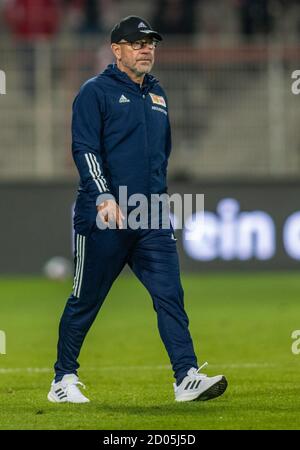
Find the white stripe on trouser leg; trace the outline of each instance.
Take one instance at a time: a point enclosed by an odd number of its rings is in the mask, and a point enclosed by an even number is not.
[[[82,238],[82,248],[81,267],[80,271],[79,284],[77,297],[81,296],[80,295],[82,282],[83,276],[84,267],[85,253],[85,239],[86,239],[83,235]]]
[[[79,251],[79,236],[77,233],[75,237],[76,241],[75,243],[76,251],[76,263],[74,280],[72,290],[73,288],[73,294],[77,285],[78,279],[78,275],[80,264],[79,260],[80,256]]]
[[[79,297],[80,295],[81,287],[82,283],[84,266],[85,254],[85,236],[77,235],[77,246],[76,244],[77,251],[76,272],[74,284],[74,296]]]
[[[79,297],[81,288],[83,273],[84,262],[85,242],[85,237],[80,235],[79,236],[79,250],[80,254],[79,265],[78,277],[77,284],[74,294],[77,297]]]

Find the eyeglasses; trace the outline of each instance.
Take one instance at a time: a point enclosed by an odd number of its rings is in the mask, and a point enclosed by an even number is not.
[[[158,42],[157,40],[148,41],[144,40],[138,40],[140,41],[128,42],[118,42],[119,45],[123,45],[124,44],[129,45],[131,46],[133,50],[139,50],[147,46],[151,49],[157,48]]]

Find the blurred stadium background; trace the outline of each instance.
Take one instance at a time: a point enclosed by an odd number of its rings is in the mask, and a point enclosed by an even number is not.
[[[229,268],[297,268],[300,257],[300,214],[298,210],[300,162],[299,99],[291,90],[293,71],[300,67],[300,3],[292,0],[166,0],[147,2],[132,0],[1,0],[0,5],[0,69],[6,73],[6,95],[0,95],[0,184],[1,194],[0,205],[6,219],[2,222],[0,271],[4,273],[37,273],[53,255],[71,259],[71,211],[78,179],[70,153],[70,121],[72,100],[82,82],[104,69],[112,60],[109,44],[109,30],[123,15],[134,14],[147,18],[166,38],[158,50],[154,72],[168,92],[173,133],[173,151],[169,170],[170,192],[205,193],[205,209],[209,212],[205,240],[192,252],[179,240],[183,267],[188,269]],[[230,221],[232,237],[225,229]],[[13,243],[8,237],[14,235]]]
[[[6,75],[6,95],[0,95],[0,209],[1,213],[0,254],[0,327],[7,335],[7,355],[0,355],[0,428],[142,428],[146,429],[251,428],[299,428],[299,357],[291,352],[291,332],[299,328],[300,192],[300,97],[292,93],[292,73],[300,68],[300,2],[296,0],[119,0],[0,0],[0,71]],[[225,372],[229,380],[228,392],[213,404],[174,405],[171,388],[172,377],[167,358],[157,333],[151,303],[141,300],[148,295],[135,279],[125,275],[114,286],[102,310],[99,325],[92,328],[80,359],[82,366],[81,375],[94,402],[88,410],[63,407],[60,414],[54,405],[45,405],[55,354],[58,321],[71,287],[72,257],[72,211],[78,180],[70,149],[70,125],[72,101],[82,82],[100,72],[112,59],[109,44],[110,29],[120,18],[130,14],[143,16],[166,37],[157,51],[154,73],[168,92],[173,133],[173,150],[169,168],[169,193],[204,193],[206,217],[204,234],[200,240],[188,242],[180,230],[176,231],[191,329],[200,363],[208,357],[210,365],[207,373]],[[48,276],[59,279],[67,277],[63,283],[41,278],[46,266]]]

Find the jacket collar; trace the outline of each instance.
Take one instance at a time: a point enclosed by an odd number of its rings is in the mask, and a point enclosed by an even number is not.
[[[109,64],[106,69],[102,73],[102,75],[108,76],[115,79],[120,82],[124,83],[130,88],[136,91],[141,91],[148,92],[154,85],[158,84],[159,80],[150,74],[146,74],[143,81],[142,87],[137,83],[131,80],[127,73],[120,70],[115,63],[113,64]]]

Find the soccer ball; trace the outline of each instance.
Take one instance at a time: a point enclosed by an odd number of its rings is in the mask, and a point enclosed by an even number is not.
[[[64,280],[72,276],[72,266],[69,260],[63,257],[59,256],[55,256],[48,260],[46,264],[44,265],[43,272],[46,277],[53,280]]]

